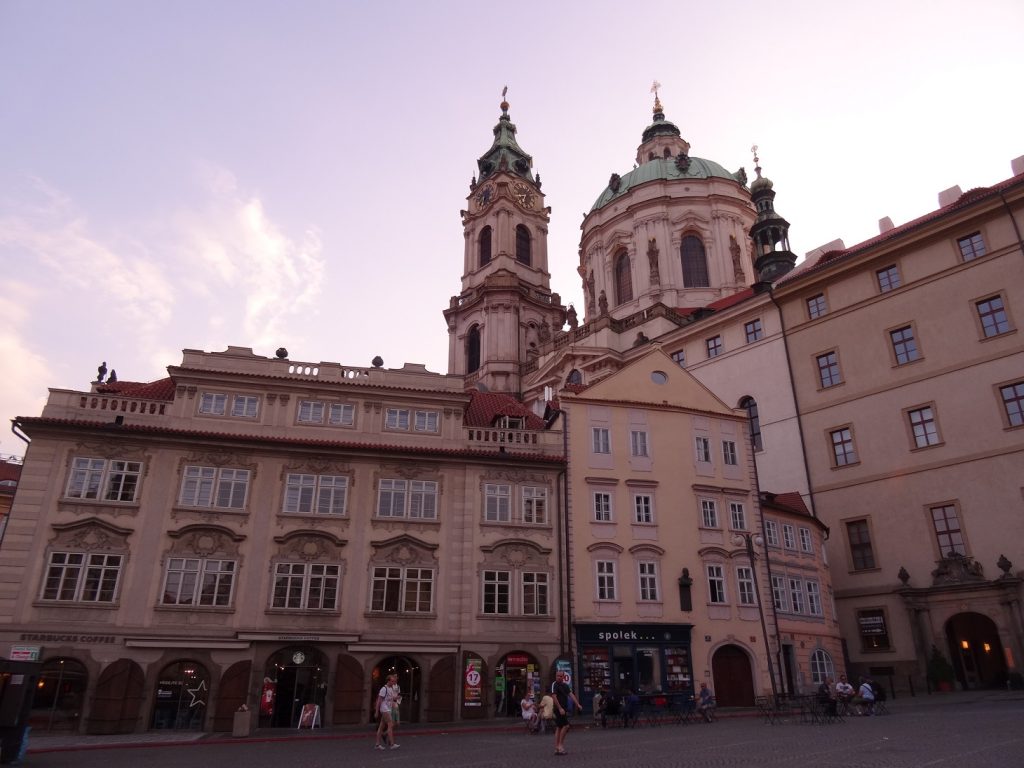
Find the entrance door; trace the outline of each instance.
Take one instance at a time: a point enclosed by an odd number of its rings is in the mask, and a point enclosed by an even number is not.
[[[985,615],[977,613],[961,613],[952,617],[946,624],[946,631],[949,648],[959,682],[965,689],[1000,687],[1005,684],[1007,672],[1004,653],[995,623]]]
[[[613,646],[612,651],[613,686],[616,692],[624,693],[635,688],[635,677],[633,649],[631,646]]]
[[[725,645],[718,649],[712,657],[713,684],[716,701],[720,706],[754,706],[754,689],[750,662],[745,650],[735,645]]]
[[[324,718],[328,664],[323,654],[311,647],[292,647],[280,650],[268,660],[261,694],[260,713],[260,726],[295,728],[298,724],[303,708],[307,703],[320,706],[320,723],[324,723]]]
[[[77,660],[70,658],[54,658],[43,663],[33,701],[30,722],[34,730],[58,730],[77,731],[87,688],[87,669]]]
[[[209,674],[204,666],[192,660],[183,660],[168,665],[160,673],[156,687],[151,727],[155,729],[204,730],[205,719],[210,682]]]
[[[419,710],[421,675],[421,670],[415,662],[407,657],[393,656],[383,660],[372,670],[371,689],[370,693],[371,699],[370,708],[372,712],[380,690],[389,674],[394,674],[398,675],[398,682],[402,697],[399,707],[399,714],[400,722],[419,722]]]

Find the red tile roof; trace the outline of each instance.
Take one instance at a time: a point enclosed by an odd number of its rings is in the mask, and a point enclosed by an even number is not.
[[[141,382],[119,381],[112,383],[105,383],[98,386],[95,392],[105,394],[116,394],[126,397],[131,397],[145,399],[170,401],[174,399],[175,385],[172,378],[169,377],[152,382]]]
[[[707,309],[718,311],[723,310],[742,302],[754,295],[754,290],[751,286],[734,294],[729,295],[707,305]]]
[[[518,418],[523,418],[526,428],[532,430],[541,430],[545,428],[544,421],[518,400],[509,394],[501,393],[482,392],[475,390],[470,390],[471,400],[465,414],[464,422],[466,426],[481,427],[488,427],[493,426],[496,418],[503,416]]]
[[[22,468],[22,464],[5,461],[0,461],[0,482],[12,480],[16,482],[20,479]]]

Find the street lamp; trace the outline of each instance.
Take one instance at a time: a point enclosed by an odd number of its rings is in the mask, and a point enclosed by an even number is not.
[[[771,658],[772,654],[764,614],[764,608],[761,598],[755,558],[754,545],[763,546],[765,540],[758,534],[736,532],[733,537],[733,542],[737,545],[745,545],[746,550],[750,564],[755,594],[765,647],[766,659],[774,702],[778,702],[778,692]]]

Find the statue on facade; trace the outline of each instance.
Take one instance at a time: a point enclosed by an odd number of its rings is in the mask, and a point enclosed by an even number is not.
[[[596,299],[595,290],[595,278],[592,270],[591,270],[586,280],[588,299],[588,311],[592,316],[595,312],[595,303]]]
[[[103,361],[97,370],[97,376],[96,383],[102,383],[107,372],[107,365],[105,361]]]
[[[599,314],[603,316],[608,314],[608,302],[606,294],[603,288],[599,295],[598,302],[599,310]]]
[[[650,280],[650,285],[655,286],[660,285],[659,254],[655,238],[650,238],[647,254],[649,260]]]
[[[732,259],[735,281],[738,283],[742,283],[744,279],[741,257],[741,247],[734,235],[730,235],[730,245],[729,247]]]
[[[567,321],[570,329],[574,330],[578,328],[578,320],[577,313],[573,305],[570,304],[566,313],[567,317]]]

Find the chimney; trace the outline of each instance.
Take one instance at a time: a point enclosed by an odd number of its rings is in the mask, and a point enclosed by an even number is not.
[[[805,259],[811,264],[815,263],[821,255],[830,251],[841,251],[847,249],[841,238],[829,242],[810,251],[805,254]]]
[[[891,217],[885,216],[879,220],[878,224],[879,228],[879,233],[883,234],[893,229],[894,227]]]
[[[963,194],[959,185],[954,186],[942,191],[938,195],[938,202],[940,208],[947,206],[955,202]]]
[[[1012,172],[1014,176],[1024,173],[1024,155],[1011,160],[1011,166]]]

